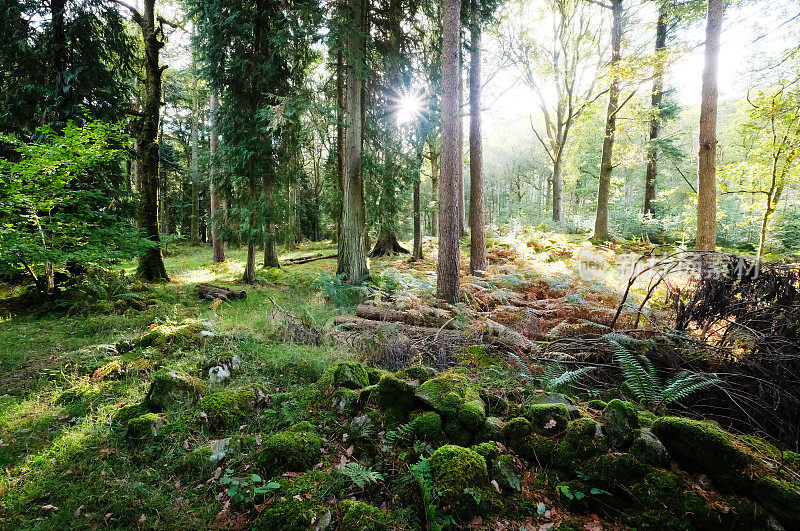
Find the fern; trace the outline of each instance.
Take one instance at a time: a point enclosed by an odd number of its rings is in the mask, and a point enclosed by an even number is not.
[[[623,334],[615,333],[610,333],[603,336],[611,347],[616,362],[619,366],[625,378],[625,384],[644,407],[656,411],[662,411],[671,404],[685,399],[695,392],[712,387],[721,385],[721,381],[713,376],[687,371],[682,371],[672,376],[664,382],[649,359],[643,355],[632,352],[632,348],[645,348],[651,346],[652,342],[640,341]]]
[[[349,479],[362,490],[368,485],[378,483],[384,479],[383,475],[380,473],[357,463],[349,463],[338,469],[338,472]]]
[[[574,384],[582,377],[596,369],[596,367],[592,366],[583,367],[573,370],[565,370],[561,363],[557,362],[546,363],[543,375],[534,374],[526,363],[517,354],[509,354],[515,361],[519,368],[518,377],[523,380],[529,383],[533,383],[543,390],[550,392],[569,392]]]

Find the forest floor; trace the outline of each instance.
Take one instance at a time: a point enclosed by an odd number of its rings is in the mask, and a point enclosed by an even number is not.
[[[595,376],[602,369],[603,336],[614,317],[628,274],[584,265],[655,250],[648,242],[619,242],[596,247],[579,236],[506,229],[489,236],[490,271],[486,279],[463,278],[463,304],[446,308],[435,302],[434,240],[425,239],[426,260],[410,263],[407,255],[371,260],[372,284],[356,289],[335,278],[335,258],[259,271],[255,285],[238,284],[245,263],[242,250],[229,250],[225,264],[212,264],[208,247],[171,246],[165,260],[171,283],[147,285],[117,275],[134,270],[134,262],[79,280],[59,301],[26,305],[22,286],[0,287],[0,529],[209,529],[431,529],[454,528],[495,529],[797,529],[800,521],[799,457],[754,437],[732,435],[715,426],[649,411],[618,383]],[[195,290],[201,282],[247,290],[244,300],[203,300]],[[281,252],[281,260],[336,252],[328,241]],[[665,306],[648,306],[643,319],[652,330],[666,327]],[[625,307],[616,328],[630,328],[636,314]]]

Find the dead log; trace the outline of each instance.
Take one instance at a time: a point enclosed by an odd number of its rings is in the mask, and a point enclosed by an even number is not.
[[[282,261],[282,265],[292,265],[303,264],[319,260],[330,259],[334,259],[338,257],[338,253],[324,255],[321,253],[316,253],[318,254],[308,256],[286,259]]]
[[[416,326],[434,326],[439,327],[446,326],[452,319],[450,312],[441,312],[438,314],[433,311],[426,314],[419,311],[402,311],[369,305],[358,305],[355,310],[355,314],[359,317],[376,321],[400,322]]]
[[[204,299],[209,300],[219,299],[225,301],[246,298],[246,291],[242,290],[236,290],[221,286],[214,285],[206,283],[201,283],[196,286],[196,290],[199,296]]]

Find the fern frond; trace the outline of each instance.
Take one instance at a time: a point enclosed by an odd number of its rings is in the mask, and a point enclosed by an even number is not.
[[[365,488],[366,485],[378,483],[384,479],[382,474],[378,472],[357,463],[349,463],[338,469],[339,473],[347,477],[361,489]]]
[[[596,367],[592,366],[582,367],[574,370],[566,371],[562,371],[560,364],[548,364],[542,383],[542,388],[547,391],[558,391],[570,386],[578,381],[582,377],[596,369]],[[548,370],[551,365],[555,365],[559,372],[554,375],[548,375]]]

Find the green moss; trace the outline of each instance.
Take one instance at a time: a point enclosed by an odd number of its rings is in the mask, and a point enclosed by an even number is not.
[[[582,418],[570,422],[566,430],[564,437],[558,446],[556,461],[558,466],[564,468],[576,467],[590,458],[606,453],[608,449],[607,438],[603,435],[601,424],[589,418]]]
[[[390,421],[397,422],[404,422],[408,417],[408,415],[414,404],[415,394],[414,390],[406,381],[389,374],[382,377],[372,395],[380,408],[385,411]]]
[[[530,434],[520,452],[522,455],[541,467],[548,466],[554,458],[557,446],[557,442],[550,438],[536,434]]]
[[[477,453],[483,457],[488,461],[494,458],[499,455],[499,448],[495,442],[487,442],[474,445],[470,449]]]
[[[81,384],[68,389],[61,393],[56,400],[56,403],[60,405],[67,405],[87,402],[96,399],[100,394],[94,386],[86,384]]]
[[[134,418],[139,417],[149,412],[149,410],[144,403],[138,403],[134,404],[130,404],[122,407],[112,416],[112,423],[124,427],[128,421]]]
[[[132,419],[127,422],[127,427],[125,436],[130,439],[137,440],[141,440],[148,439],[157,435],[160,428],[163,424],[163,420],[157,415],[153,413],[148,413]]]
[[[475,400],[480,400],[479,394],[463,375],[452,372],[446,372],[428,380],[418,387],[416,396],[431,407],[446,416],[453,416],[457,414],[463,403]]]
[[[630,454],[606,454],[591,458],[581,465],[580,470],[593,484],[610,488],[614,486],[620,486],[628,489],[650,472],[651,468],[638,460]]]
[[[565,430],[570,420],[570,414],[566,405],[561,403],[548,403],[546,404],[531,404],[524,407],[522,415],[530,421],[534,432],[541,434],[548,435],[559,433]]]
[[[249,389],[227,389],[207,395],[200,400],[197,406],[198,416],[206,422],[210,431],[214,433],[218,433],[228,429],[235,429],[244,422],[254,409],[256,396],[255,392]]]
[[[398,372],[398,376],[410,380],[415,380],[422,384],[434,376],[434,371],[427,367],[420,365],[412,365]]]
[[[343,515],[338,531],[382,531],[395,528],[395,524],[390,514],[387,513],[378,508],[363,502],[350,500],[341,501],[341,507]]]
[[[171,351],[178,348],[197,347],[201,346],[211,334],[206,324],[195,321],[187,320],[179,324],[171,323],[163,324],[156,327],[146,333],[140,338],[134,342],[134,346],[142,348],[153,347],[161,351]]]
[[[787,463],[792,466],[796,467],[800,467],[800,454],[789,450],[785,450],[782,454],[782,459]]]
[[[446,445],[437,449],[431,456],[429,462],[433,473],[434,485],[441,494],[443,503],[456,504],[467,506],[474,503],[471,496],[464,493],[464,488],[479,488],[488,485],[488,475],[486,461],[481,455],[467,448],[454,445]]]
[[[351,361],[346,361],[340,363],[333,368],[333,385],[336,387],[343,387],[351,389],[360,389],[366,387],[370,384],[369,376],[365,368],[359,363]]]
[[[652,427],[653,423],[659,418],[653,412],[640,410],[637,414],[639,425],[643,427]]]
[[[609,402],[607,406],[603,411],[603,418],[604,430],[608,436],[609,442],[614,448],[622,448],[631,442],[632,431],[639,427],[637,410],[633,404],[618,399],[614,399]]]
[[[300,421],[283,431],[292,432],[307,432],[316,433],[316,428],[311,422],[307,421]]]
[[[486,421],[481,429],[477,433],[476,439],[481,442],[497,441],[502,439],[503,423],[498,417],[487,417]]]
[[[258,465],[260,470],[269,476],[286,471],[300,472],[310,469],[319,459],[321,452],[321,439],[316,433],[309,431],[293,431],[287,430],[273,435],[264,442],[262,451],[258,455]]]
[[[205,473],[213,470],[214,464],[211,460],[213,452],[209,446],[204,446],[196,449],[186,456],[185,463],[187,469],[193,472],[200,472]]]
[[[380,379],[387,375],[393,375],[393,373],[387,370],[373,367],[366,368],[370,385],[374,385],[378,383]]]
[[[468,431],[476,432],[483,426],[486,420],[485,405],[481,400],[470,400],[472,401],[465,402],[458,414],[458,420]]]
[[[521,482],[513,456],[509,454],[502,454],[491,460],[490,474],[492,479],[494,479],[503,490],[508,491],[521,491]]]
[[[269,508],[262,512],[253,524],[253,529],[260,531],[276,531],[280,530],[291,531],[305,530],[311,527],[315,514],[314,508],[308,503],[290,499],[285,501],[272,504]]]
[[[174,370],[164,368],[153,374],[150,388],[146,398],[146,404],[153,411],[165,411],[175,409],[183,405],[192,404],[198,400],[200,396],[208,391],[208,384],[199,378]]]
[[[453,444],[464,446],[468,446],[472,444],[473,440],[473,435],[463,428],[461,424],[453,420],[449,421],[446,421],[443,426],[443,430],[448,440]]]
[[[768,512],[774,515],[783,525],[789,529],[800,529],[800,485],[793,485],[771,478],[761,478],[756,480],[753,488],[754,496]]]
[[[597,399],[593,399],[588,402],[587,405],[590,409],[598,410],[601,411],[605,409],[607,405],[605,401]]]
[[[530,421],[523,417],[516,417],[506,422],[503,428],[503,437],[507,444],[513,446],[527,439],[532,432],[532,426]]]
[[[339,412],[349,416],[353,416],[357,413],[358,409],[359,394],[357,391],[343,387],[337,387],[331,396],[331,405]]]
[[[657,467],[667,467],[670,460],[670,455],[659,439],[648,429],[641,429],[634,431],[632,443],[629,452],[642,462]]]
[[[443,398],[438,409],[444,416],[451,418],[457,416],[463,402],[461,396],[455,392],[448,392]]]
[[[417,439],[429,441],[437,441],[441,439],[442,435],[442,420],[440,415],[435,412],[431,411],[422,413],[413,419],[410,423],[410,429]]]

